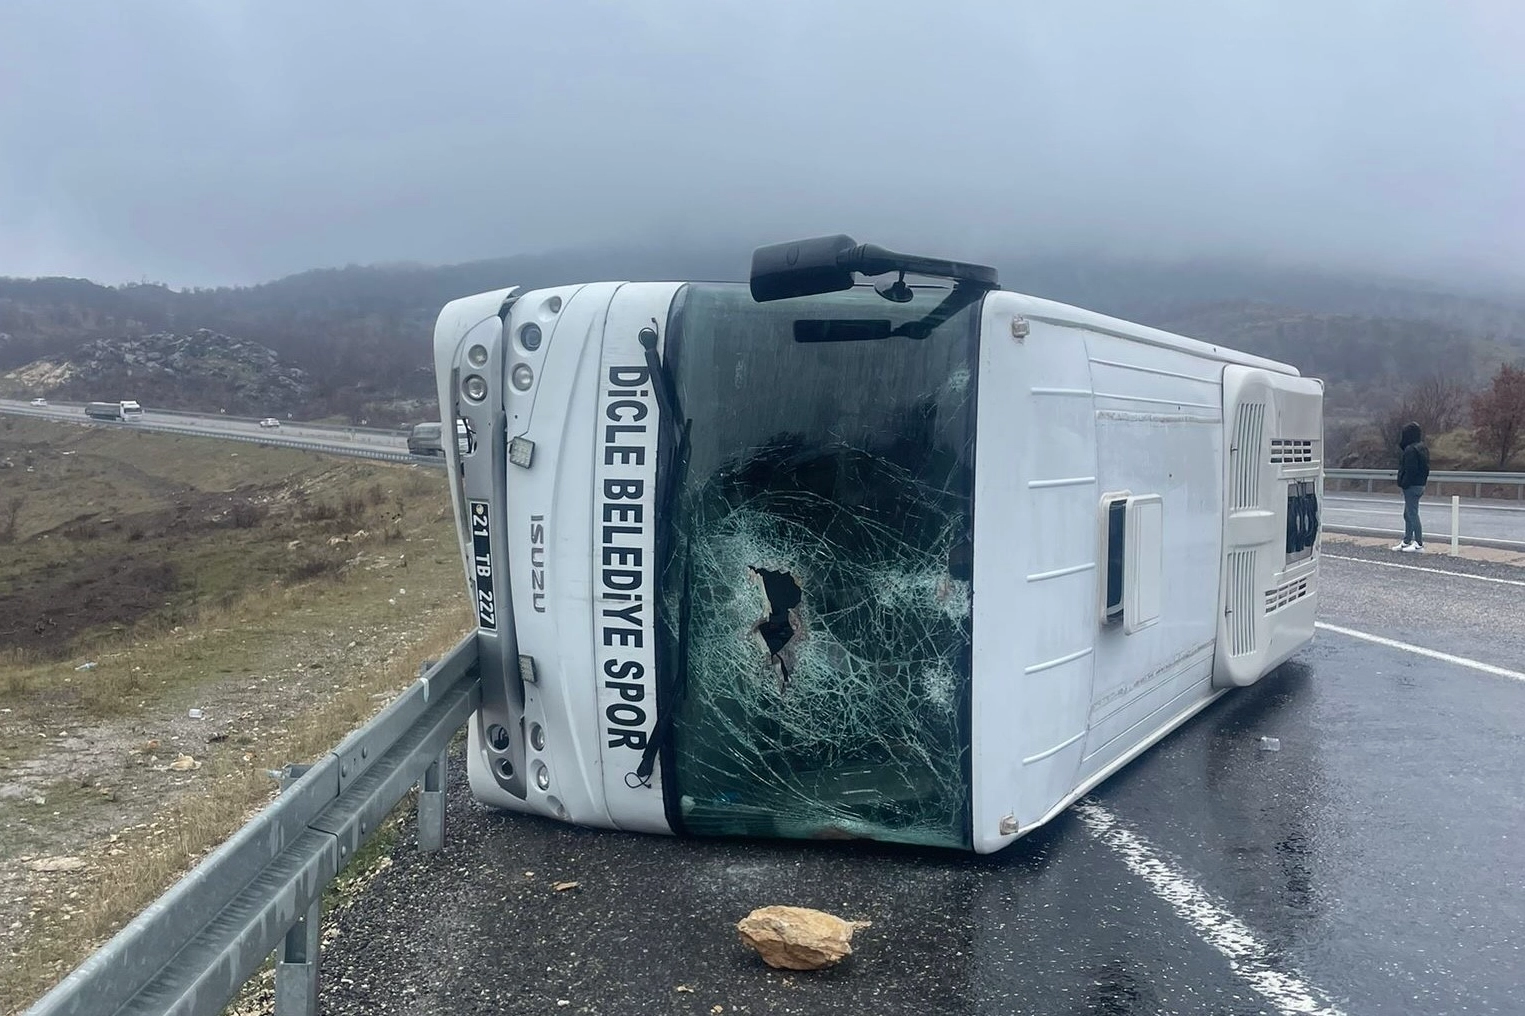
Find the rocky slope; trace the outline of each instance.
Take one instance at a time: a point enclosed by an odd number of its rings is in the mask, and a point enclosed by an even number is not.
[[[72,355],[37,360],[4,374],[5,387],[15,393],[76,400],[134,398],[143,403],[195,410],[256,414],[288,412],[304,406],[316,389],[307,372],[284,364],[276,352],[261,344],[227,336],[205,328],[187,334],[159,333],[138,337],[98,339],[83,344]]]

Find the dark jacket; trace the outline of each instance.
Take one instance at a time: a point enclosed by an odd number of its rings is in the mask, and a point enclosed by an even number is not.
[[[1422,440],[1421,429],[1417,423],[1408,423],[1403,429],[1400,439],[1400,462],[1397,479],[1397,486],[1404,489],[1416,486],[1423,486],[1427,483],[1430,470],[1428,449]]]

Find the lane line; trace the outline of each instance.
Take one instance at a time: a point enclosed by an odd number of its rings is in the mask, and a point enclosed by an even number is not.
[[[1325,496],[1325,502],[1390,505],[1401,511],[1403,505],[1401,500],[1386,498],[1356,498]],[[1484,511],[1525,512],[1525,507],[1505,505],[1480,504],[1473,502],[1463,501],[1460,506],[1462,511]],[[1421,510],[1432,509],[1439,511],[1449,511],[1450,507],[1449,500],[1444,501],[1421,501]]]
[[[1395,640],[1380,636],[1323,622],[1316,622],[1314,627],[1390,648],[1395,648],[1432,659],[1465,667],[1493,675],[1525,682],[1525,673]]]
[[[1345,1016],[1343,1011],[1329,1001],[1327,995],[1288,969],[1278,969],[1271,950],[1257,938],[1252,930],[1182,872],[1175,870],[1147,840],[1125,827],[1109,810],[1091,798],[1075,804],[1074,809],[1091,834],[1114,851],[1133,874],[1143,879],[1155,895],[1173,909],[1204,942],[1228,958],[1230,969],[1287,1016]]]
[[[1370,565],[1423,572],[1452,577],[1456,577],[1507,585],[1525,587],[1525,581],[1484,576],[1393,562],[1379,561],[1363,558],[1331,554],[1326,552],[1319,555],[1325,559],[1356,562]]]

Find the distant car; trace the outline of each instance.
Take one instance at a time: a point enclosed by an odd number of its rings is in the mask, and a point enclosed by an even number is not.
[[[41,397],[32,399],[30,405],[34,407],[44,407],[48,406],[48,402],[46,398],[39,398]]]
[[[271,417],[269,418],[265,418],[259,421],[259,426],[263,428],[276,428],[280,427],[280,421],[275,418]]]

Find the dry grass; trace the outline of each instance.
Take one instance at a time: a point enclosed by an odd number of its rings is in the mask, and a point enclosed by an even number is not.
[[[186,793],[149,820],[115,835],[89,867],[87,879],[76,879],[71,890],[84,901],[73,910],[40,914],[0,974],[0,997],[16,1001],[17,1011],[87,956],[179,878],[189,866],[218,845],[274,797],[274,787],[263,765],[251,765],[232,753],[207,766],[196,790]],[[406,687],[416,676],[420,661],[441,656],[458,641],[471,622],[464,607],[459,611],[441,615],[412,649],[373,666],[357,666],[338,693],[316,708],[294,718],[286,734],[262,745],[264,755],[297,761],[315,759],[380,709],[385,700]]]
[[[25,797],[0,798],[0,876],[8,909],[0,933],[11,961],[0,969],[0,1012],[17,1012],[129,920],[273,796],[267,769],[318,757],[414,679],[419,661],[445,653],[471,625],[446,491],[438,475],[411,468],[342,461],[276,450],[115,430],[38,424],[39,433],[0,433],[1,452],[37,462],[36,472],[5,471],[36,487],[20,516],[18,542],[0,556],[0,595],[20,589],[15,578],[47,583],[70,553],[113,554],[133,566],[172,563],[179,583],[133,620],[83,629],[69,658],[17,644],[0,649],[0,766],[47,807]],[[26,861],[36,853],[73,855],[86,863],[82,870],[32,873]],[[157,739],[201,760],[202,768],[186,775],[167,772]],[[192,507],[199,529],[164,520],[166,491]],[[84,505],[112,523],[75,525]],[[187,706],[204,707],[217,722],[188,720]],[[35,603],[61,602],[39,584]]]

